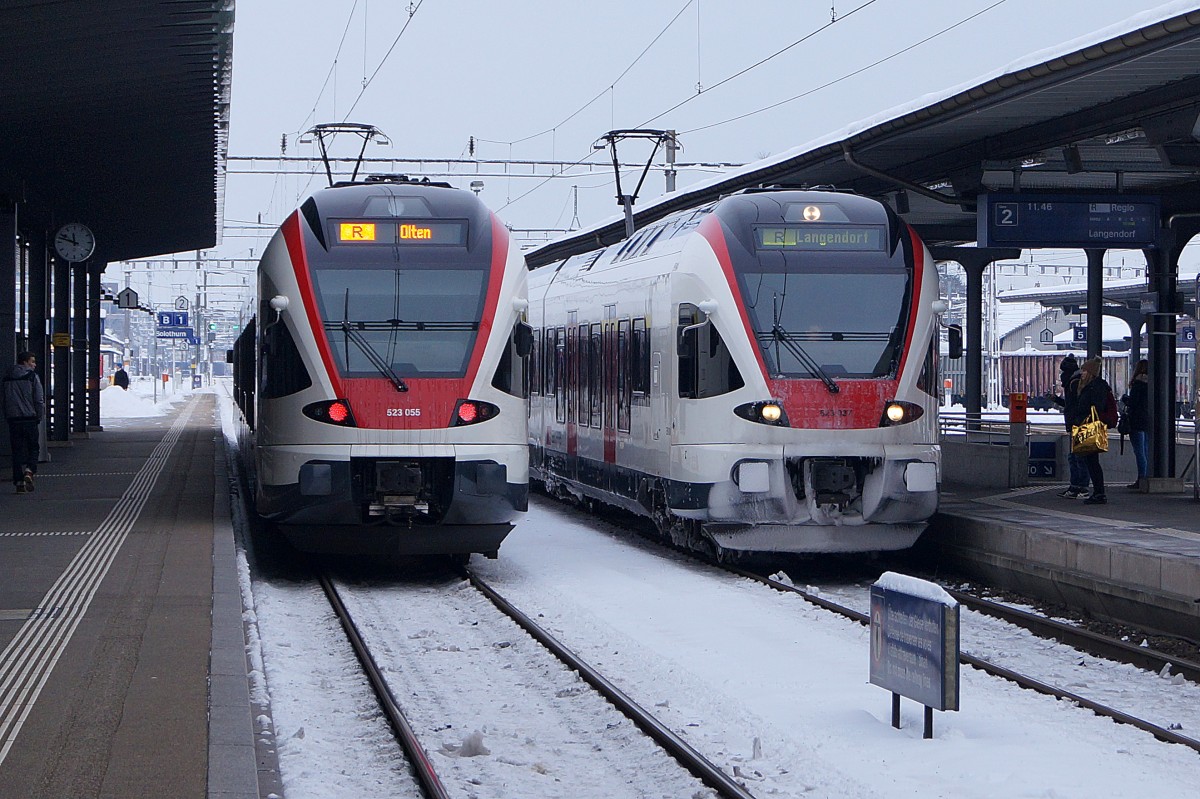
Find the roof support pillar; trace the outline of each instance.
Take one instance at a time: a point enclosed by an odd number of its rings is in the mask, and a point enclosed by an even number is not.
[[[934,261],[954,261],[962,266],[966,274],[967,296],[967,315],[965,356],[966,360],[965,386],[966,420],[968,429],[977,430],[981,419],[983,384],[982,378],[983,352],[982,319],[983,291],[983,274],[986,267],[995,261],[1019,258],[1022,250],[1015,248],[973,247],[945,247],[935,246],[929,248]]]
[[[72,339],[71,344],[72,358],[71,362],[72,408],[71,421],[72,432],[76,434],[85,434],[87,430],[87,407],[88,403],[87,390],[90,376],[87,369],[88,352],[87,329],[87,263],[76,263],[71,266],[73,295],[72,300]]]
[[[14,202],[3,200],[0,204],[0,286],[7,286],[9,290],[0,292],[0,368],[6,373],[10,365],[15,363],[17,350],[17,322],[16,295],[12,288],[15,284],[21,250],[18,240],[18,205]],[[9,440],[7,424],[0,431],[0,447],[8,451]]]
[[[1101,355],[1103,347],[1103,261],[1106,249],[1085,249],[1087,261],[1087,309],[1086,313],[1087,335],[1086,349],[1088,358],[1095,358]]]
[[[46,378],[50,374],[51,362],[47,348],[47,326],[49,274],[47,261],[46,238],[40,225],[25,231],[28,266],[27,311],[28,319],[26,349],[34,354],[37,360],[37,371],[46,391],[47,407],[43,409],[43,422],[40,429],[40,461],[44,462],[49,460],[46,440],[49,427],[49,415],[50,381]]]
[[[53,398],[52,417],[49,437],[52,442],[68,442],[70,430],[69,406],[70,402],[71,351],[70,342],[70,307],[71,303],[70,280],[71,264],[63,259],[56,259],[53,263],[52,273],[53,281],[53,339],[52,343],[53,357],[52,371],[53,381]]]
[[[104,264],[90,265],[87,271],[88,293],[87,309],[88,313],[88,326],[87,330],[88,348],[88,375],[87,430],[102,430],[100,416],[100,393],[102,328],[101,309],[102,286],[101,281]]]

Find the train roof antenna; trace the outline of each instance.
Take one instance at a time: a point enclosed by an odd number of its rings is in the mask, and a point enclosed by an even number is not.
[[[367,144],[372,141],[386,146],[390,143],[386,135],[373,125],[343,122],[341,123],[324,123],[315,125],[303,134],[299,141],[303,145],[317,141],[330,187],[334,185],[329,147],[338,133],[349,133],[359,136],[363,143],[356,158],[350,182],[354,182],[361,167]]]
[[[626,238],[631,237],[635,231],[632,209],[658,149],[666,143],[668,147],[668,153],[673,154],[676,144],[676,135],[674,130],[640,129],[622,129],[609,131],[601,136],[593,145],[594,150],[609,149],[614,166],[617,194],[617,203],[624,208],[625,218]],[[617,143],[630,138],[653,139],[654,147],[647,160],[637,184],[632,194],[623,193],[621,185],[620,165],[617,154]]]

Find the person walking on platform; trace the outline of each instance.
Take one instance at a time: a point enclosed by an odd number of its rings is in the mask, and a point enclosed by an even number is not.
[[[1136,363],[1127,394],[1122,398],[1125,403],[1128,420],[1131,445],[1136,461],[1138,479],[1127,487],[1135,489],[1141,487],[1143,479],[1148,478],[1149,411],[1148,406],[1148,360],[1142,359]]]
[[[1079,379],[1081,375],[1077,360],[1073,354],[1067,354],[1060,364],[1060,381],[1064,394],[1060,397],[1052,393],[1047,394],[1050,399],[1063,408],[1065,429],[1069,436],[1071,429],[1070,419],[1075,402],[1073,383]],[[1070,476],[1070,483],[1067,489],[1058,494],[1063,497],[1072,498],[1086,497],[1088,491],[1089,479],[1088,471],[1082,456],[1068,452],[1067,458]]]
[[[123,364],[118,364],[117,368],[113,376],[113,384],[116,386],[128,391],[130,383],[130,379],[128,374],[125,370]]]
[[[32,352],[21,352],[15,365],[11,366],[3,381],[3,388],[0,399],[8,423],[12,453],[13,482],[17,493],[25,493],[34,491],[34,481],[40,449],[39,427],[45,402],[44,391],[35,369],[37,360]]]
[[[1081,367],[1081,376],[1071,384],[1074,400],[1067,417],[1067,423],[1073,427],[1083,424],[1090,418],[1093,410],[1101,420],[1110,419],[1115,412],[1115,408],[1109,409],[1111,390],[1110,386],[1100,375],[1103,362],[1102,357],[1094,357],[1085,361]],[[1085,504],[1103,504],[1107,503],[1103,473],[1099,458],[1100,454],[1096,452],[1082,456],[1092,484],[1092,493],[1084,500]]]

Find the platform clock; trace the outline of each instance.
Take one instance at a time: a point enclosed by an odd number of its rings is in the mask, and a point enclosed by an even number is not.
[[[54,246],[59,256],[70,262],[81,262],[87,260],[95,250],[95,238],[93,233],[86,225],[76,222],[64,224],[57,232],[54,238]]]

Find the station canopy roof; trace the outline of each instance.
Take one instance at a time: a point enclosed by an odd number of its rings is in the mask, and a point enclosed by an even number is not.
[[[890,202],[931,246],[961,244],[976,241],[975,200],[980,193],[1013,191],[1160,194],[1164,215],[1200,212],[1200,10],[1195,2],[1173,2],[1051,51],[1038,52],[976,82],[890,111],[797,148],[636,207],[635,223],[639,228],[673,212],[708,202],[730,193],[757,186],[833,186]],[[615,219],[557,239],[526,254],[532,268],[624,238],[624,219]]]
[[[88,224],[98,238],[94,260],[105,262],[215,246],[223,201],[232,48],[233,0],[22,0],[0,4],[0,62],[5,63],[0,91],[0,202],[17,202],[20,231],[43,230],[49,235],[64,222]]]

